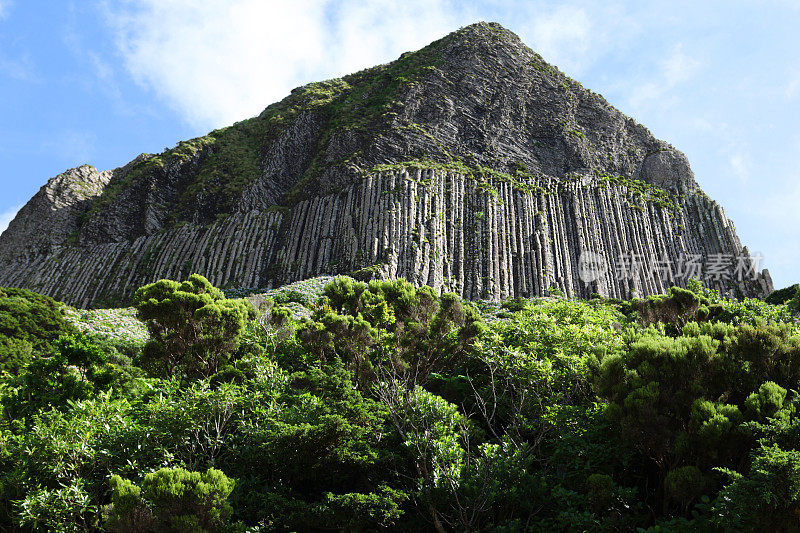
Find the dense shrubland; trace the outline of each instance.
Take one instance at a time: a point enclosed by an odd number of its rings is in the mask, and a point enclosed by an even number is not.
[[[0,290],[0,529],[11,531],[294,531],[323,530],[554,531],[592,530],[711,531],[800,531],[800,425],[797,410],[800,375],[800,295],[782,295],[782,303],[726,300],[696,284],[641,301],[518,299],[493,307],[397,281],[359,283],[343,276],[326,285],[320,297],[229,299],[196,274],[184,282],[162,280],[138,290],[134,301],[151,337],[144,346],[72,326],[58,303],[25,290]]]

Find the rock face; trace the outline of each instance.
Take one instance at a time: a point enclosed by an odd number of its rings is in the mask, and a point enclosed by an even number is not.
[[[725,294],[758,295],[772,290],[768,273],[755,271],[725,212],[699,189],[685,156],[545,62],[512,33],[495,24],[479,23],[462,29],[395,61],[342,78],[300,87],[257,117],[179,145],[157,156],[143,155],[124,167],[107,173],[83,166],[49,180],[0,237],[0,284],[31,288],[82,307],[129,299],[136,287],[159,278],[180,278],[197,271],[218,285],[265,288],[320,274],[348,273],[363,277],[400,277],[472,298],[491,299],[545,294],[556,287],[570,296],[653,294],[698,275]],[[594,260],[587,274],[586,257]]]
[[[18,213],[7,229],[0,236],[0,261],[7,263],[18,261],[25,262],[39,255],[50,253],[53,248],[70,242],[71,236],[78,231],[80,217],[87,209],[93,199],[100,195],[113,174],[111,171],[99,172],[91,166],[85,165],[67,171],[49,180]]]

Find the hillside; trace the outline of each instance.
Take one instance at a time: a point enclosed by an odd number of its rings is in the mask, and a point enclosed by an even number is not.
[[[800,502],[800,458],[797,383],[800,376],[800,292],[787,304],[728,300],[696,283],[665,295],[627,301],[599,298],[575,301],[561,296],[474,303],[400,280],[360,283],[345,277],[311,279],[249,298],[257,310],[243,300],[229,299],[200,276],[181,282],[163,280],[136,291],[136,309],[74,310],[28,290],[0,289],[0,347],[29,349],[0,351],[0,529],[14,531],[439,531],[794,531]]]
[[[673,284],[684,285],[690,277],[674,269],[663,275],[649,275],[657,263],[667,260],[677,265],[685,257],[722,258],[727,273],[749,256],[722,208],[702,193],[683,154],[547,63],[507,29],[491,22],[468,26],[399,59],[342,78],[302,86],[255,117],[182,143],[158,155],[144,154],[121,168],[102,172],[89,166],[72,169],[50,180],[26,205],[0,237],[0,284],[30,288],[80,307],[130,301],[134,288],[160,278],[180,278],[197,271],[221,287],[269,288],[318,275],[350,273],[362,279],[405,277],[415,284],[453,291],[464,298],[498,300],[516,296],[541,296],[556,288],[570,296],[602,295],[625,298],[664,292]],[[706,283],[726,294],[740,296],[767,295],[773,288],[767,271],[740,279],[708,273]],[[584,253],[598,254],[609,268],[589,283],[581,279],[579,260]],[[641,257],[642,269],[621,280],[617,273],[621,257]]]

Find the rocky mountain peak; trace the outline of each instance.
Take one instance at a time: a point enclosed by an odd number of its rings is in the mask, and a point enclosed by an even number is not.
[[[256,116],[179,144],[158,155],[145,154],[109,173],[82,166],[51,180],[22,211],[0,239],[0,282],[29,285],[87,306],[100,298],[121,297],[139,282],[200,272],[217,284],[271,285],[324,273],[361,272],[380,277],[402,276],[475,299],[540,294],[555,286],[574,296],[596,292],[625,297],[633,290],[646,295],[686,280],[612,279],[610,274],[587,285],[578,275],[578,260],[586,250],[605,257],[610,267],[615,255],[634,253],[653,258],[745,253],[725,213],[702,193],[684,155],[546,61],[500,24],[481,22],[460,29],[419,50],[402,54],[397,60],[339,78],[303,85]],[[768,274],[746,283],[714,281],[721,290],[755,295],[770,288]]]
[[[85,164],[51,178],[18,213],[5,232],[0,235],[0,262],[9,261],[24,256],[39,253],[48,253],[55,246],[68,244],[76,239],[81,217],[85,212],[92,200],[102,194],[112,175],[111,171],[100,172],[92,166]]]
[[[518,60],[537,56],[529,47],[522,42],[518,35],[496,22],[481,21],[461,28],[427,46],[433,49],[438,49],[439,53],[446,59],[453,59],[457,57],[471,57],[486,59],[501,56],[514,58]]]

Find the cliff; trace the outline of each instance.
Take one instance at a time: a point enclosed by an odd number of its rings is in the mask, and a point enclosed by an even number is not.
[[[136,287],[162,277],[180,278],[197,271],[219,286],[269,287],[320,274],[352,273],[360,277],[401,277],[473,298],[493,299],[541,294],[555,288],[575,297],[595,293],[623,297],[661,292],[672,284],[685,284],[685,258],[726,264],[726,270],[706,268],[707,283],[730,295],[760,295],[772,289],[767,271],[737,277],[736,267],[749,257],[723,210],[700,190],[684,155],[544,61],[513,34],[496,24],[479,23],[462,29],[393,62],[338,79],[303,86],[253,118],[178,145],[159,155],[143,155],[119,170],[100,172],[86,165],[53,178],[34,196],[0,237],[0,285],[24,286],[84,307],[128,298]],[[626,256],[642,268],[624,268]]]

